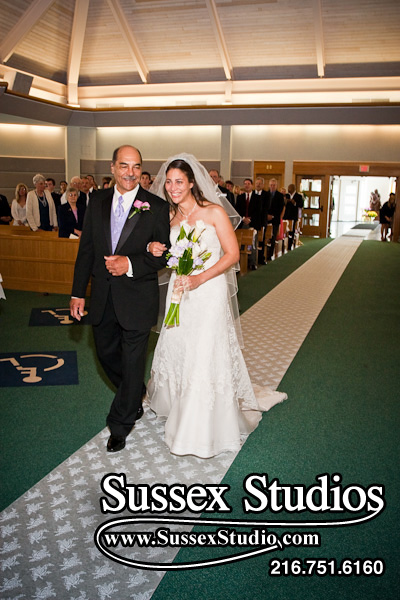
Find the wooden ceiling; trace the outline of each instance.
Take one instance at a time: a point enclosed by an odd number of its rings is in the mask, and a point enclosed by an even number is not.
[[[282,103],[353,101],[400,101],[400,0],[2,0],[0,6],[0,81],[8,82],[9,89],[52,101],[89,108],[121,106],[163,106]]]

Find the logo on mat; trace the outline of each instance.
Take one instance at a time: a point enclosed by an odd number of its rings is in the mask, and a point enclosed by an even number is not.
[[[73,320],[70,315],[69,307],[64,307],[62,308],[35,308],[31,310],[29,325],[32,326],[48,326],[71,325],[78,322]],[[82,320],[78,323],[83,324],[87,323],[86,317],[88,313],[85,309]]]
[[[78,384],[77,359],[75,351],[60,351],[62,352],[36,353],[23,354],[21,353],[6,353],[0,354],[0,387],[10,387],[40,385],[74,385]]]

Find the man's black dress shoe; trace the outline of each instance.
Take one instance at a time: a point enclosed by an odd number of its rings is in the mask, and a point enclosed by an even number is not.
[[[251,265],[250,268],[250,270],[257,270],[257,266],[255,265]]]
[[[107,451],[110,452],[117,452],[121,450],[125,447],[125,442],[126,438],[125,437],[115,436],[111,435],[108,440],[107,445]]]
[[[143,407],[141,406],[140,406],[137,412],[136,416],[135,421],[139,420],[143,415],[144,413]]]

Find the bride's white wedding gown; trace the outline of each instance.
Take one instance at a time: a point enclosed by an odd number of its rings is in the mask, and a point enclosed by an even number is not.
[[[194,290],[183,294],[180,305],[180,326],[168,328],[163,327],[154,354],[151,377],[148,386],[148,392],[151,409],[159,416],[167,418],[165,426],[165,440],[172,453],[179,455],[191,454],[204,458],[210,457],[225,451],[237,451],[248,434],[255,429],[261,418],[261,410],[266,410],[287,398],[286,394],[273,391],[269,388],[252,385],[237,338],[230,309],[225,274],[211,279]],[[218,261],[221,255],[221,246],[214,226],[197,221],[197,225],[204,230],[201,237],[203,244],[213,254],[205,264],[206,270]],[[166,307],[169,308],[175,275],[174,271],[169,284]],[[171,243],[175,242],[179,233],[179,226],[171,228]]]

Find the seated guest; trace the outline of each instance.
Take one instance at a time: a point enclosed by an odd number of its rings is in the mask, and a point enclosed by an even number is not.
[[[13,225],[16,226],[25,226],[29,227],[26,215],[26,205],[27,193],[28,193],[26,185],[22,183],[16,185],[15,196],[12,202],[11,209],[11,214],[14,220]]]
[[[75,188],[69,187],[66,192],[67,196],[67,203],[60,206],[58,211],[59,233],[59,237],[69,238],[71,234],[73,234],[80,237],[82,229],[84,216],[86,208],[84,204],[78,202],[79,191]]]
[[[3,225],[9,225],[12,219],[10,206],[7,199],[4,195],[0,194],[0,224]]]
[[[35,189],[27,193],[26,212],[28,223],[33,231],[37,231],[38,229],[46,231],[56,230],[58,226],[56,210],[52,196],[45,188],[45,180],[44,176],[40,174],[36,174],[33,178],[33,182]]]

